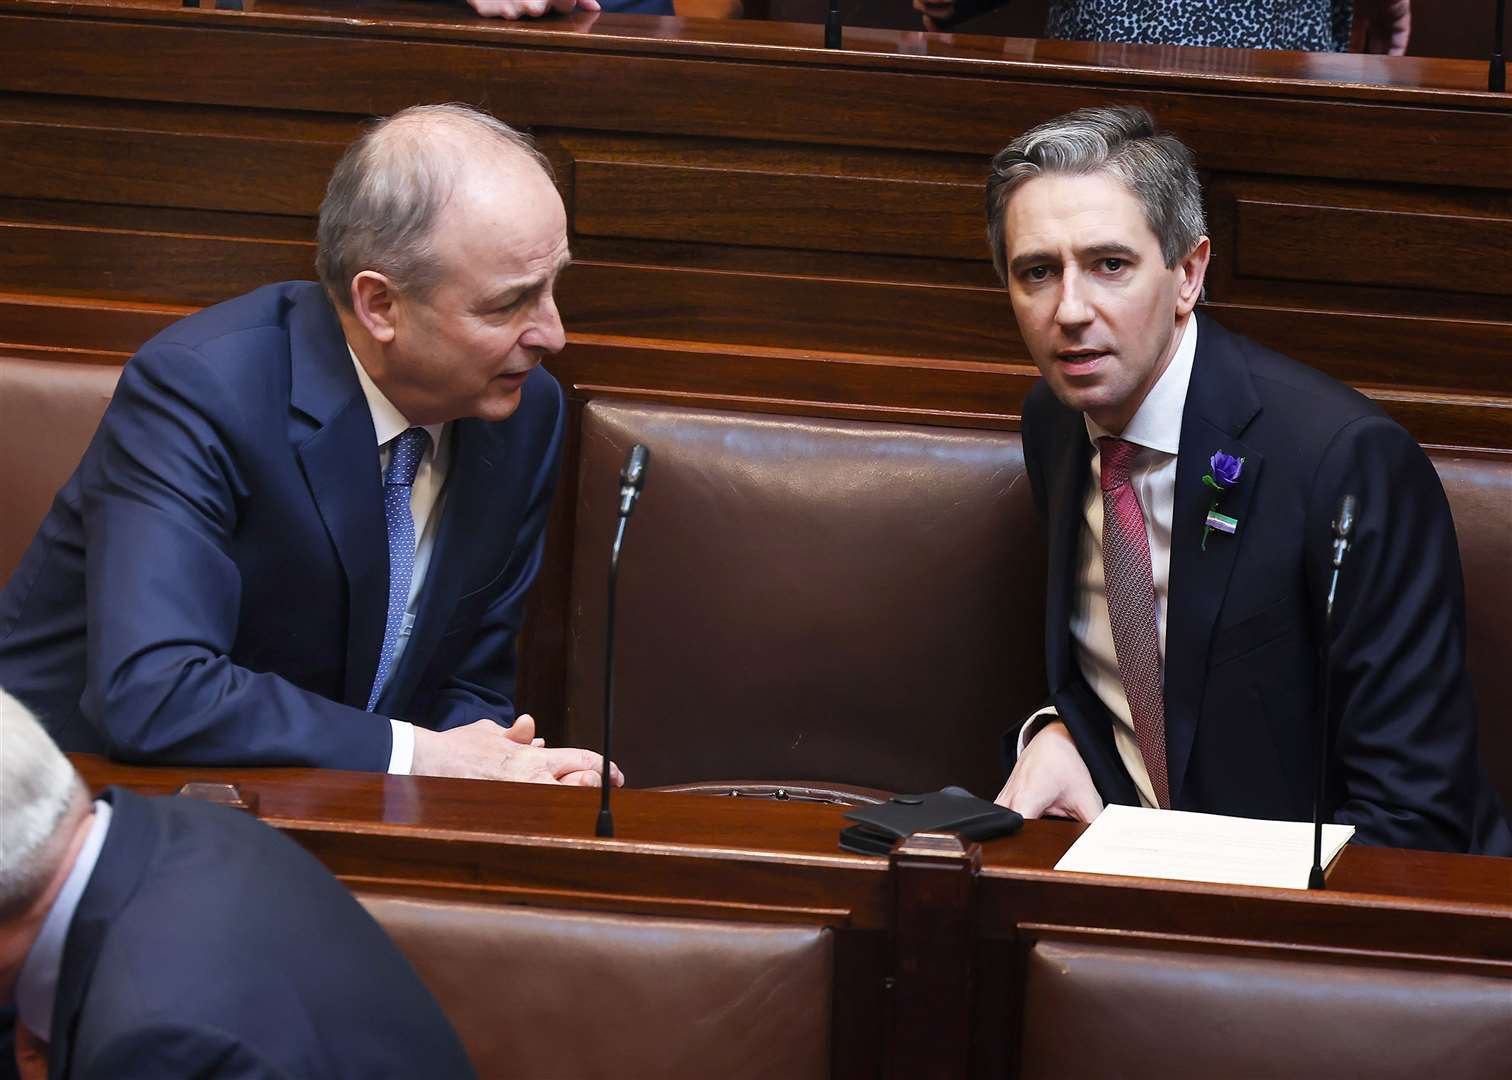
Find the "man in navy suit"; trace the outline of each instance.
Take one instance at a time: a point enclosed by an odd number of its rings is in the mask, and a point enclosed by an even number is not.
[[[1477,758],[1474,706],[1464,664],[1463,585],[1452,522],[1436,473],[1413,439],[1364,396],[1195,314],[1209,255],[1200,189],[1188,150],[1138,109],[1083,109],[1029,131],[996,156],[988,186],[989,236],[1026,345],[1043,375],[1024,406],[1023,434],[1027,471],[1048,532],[1047,671],[1052,701],[1006,740],[1012,771],[998,801],[1030,817],[1050,813],[1091,821],[1107,801],[1294,821],[1312,817],[1323,652],[1331,679],[1326,817],[1355,826],[1362,842],[1512,855],[1512,835]],[[1357,518],[1337,594],[1331,637],[1324,640],[1332,523],[1344,494],[1356,495]]]
[[[593,784],[602,764],[595,753],[539,746],[531,718],[514,716],[515,636],[537,567],[563,439],[563,394],[539,362],[565,344],[553,290],[569,259],[563,208],[541,155],[521,136],[491,117],[459,106],[427,106],[398,113],[359,138],[337,165],[320,212],[318,265],[322,282],[272,285],[191,316],[161,332],[128,363],[99,430],[0,598],[0,682],[36,712],[63,747],[139,762],[223,765],[285,764]]]
[[[109,789],[93,802],[67,759],[16,700],[0,690],[0,938],[0,1004],[16,1006],[15,1058],[21,1074],[60,1078],[267,1077],[468,1077],[474,1074],[457,1036],[407,960],[344,887],[298,845],[244,813],[183,798],[144,798],[122,789]]]

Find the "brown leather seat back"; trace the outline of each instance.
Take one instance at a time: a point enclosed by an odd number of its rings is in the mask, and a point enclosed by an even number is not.
[[[652,451],[645,489],[625,539],[618,596],[615,755],[635,787],[733,777],[767,780],[807,779],[919,792],[958,783],[990,798],[1002,782],[998,737],[1043,699],[1043,551],[1017,433],[707,411],[596,401],[584,408],[571,609],[566,743],[593,746],[601,743],[606,572],[626,449],[640,441]]]
[[[0,588],[7,582],[58,492],[79,462],[112,395],[121,370],[118,366],[0,356],[0,460],[24,463],[24,467],[9,470],[2,489],[3,510],[0,514]]]
[[[1081,1077],[1270,1077],[1305,1078],[1371,1077],[1375,1080],[1504,1076],[1512,1056],[1512,980],[1506,972],[1448,971],[1397,959],[1389,965],[1322,953],[1225,949],[1221,946],[1144,947],[1089,940],[1041,940],[1029,950],[1021,1053],[1022,1079]]]
[[[826,929],[498,906],[358,893],[359,898],[406,954],[457,1030],[481,1077],[558,1077],[585,1080],[646,1076],[666,1080],[825,1078],[831,1072],[830,1024],[833,983],[833,938]]]
[[[1480,751],[1486,770],[1508,809],[1512,811],[1512,459],[1471,458],[1435,452],[1431,457],[1440,474],[1453,513],[1465,580],[1467,612],[1467,664],[1475,691],[1479,717]]]

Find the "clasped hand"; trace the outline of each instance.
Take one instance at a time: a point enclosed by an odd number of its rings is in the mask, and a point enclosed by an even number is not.
[[[1040,729],[1030,740],[1020,755],[1008,780],[996,799],[996,803],[1018,812],[1026,819],[1050,815],[1090,822],[1101,813],[1104,804],[1064,722],[1053,720]]]
[[[588,750],[572,748],[549,748],[535,733],[535,722],[529,714],[521,714],[509,729],[488,718],[442,732],[416,726],[412,773],[416,774],[597,787],[601,785],[603,756]],[[611,779],[614,786],[623,786],[624,778],[618,767],[610,763]]]

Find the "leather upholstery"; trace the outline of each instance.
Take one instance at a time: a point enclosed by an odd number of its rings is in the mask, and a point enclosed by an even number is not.
[[[624,542],[618,594],[615,757],[638,787],[738,776],[775,782],[799,777],[899,791],[927,791],[954,783],[990,798],[1002,783],[997,739],[1005,726],[1043,700],[1043,554],[1018,439],[1014,433],[704,411],[596,401],[584,407],[574,561],[565,742],[596,747],[601,742],[606,569],[618,499],[618,474],[630,444],[644,442],[651,454],[645,487]]]
[[[823,928],[751,924],[476,904],[359,893],[359,898],[404,951],[455,1026],[480,1076],[618,1080],[630,1076],[693,1080],[828,1077],[832,1065],[829,1042],[833,973],[832,935]]]
[[[1230,949],[1215,946],[1163,947],[1090,941],[1041,940],[1030,949],[1026,974],[1021,1067],[1022,1079],[1081,1077],[1159,1078],[1228,1076],[1306,1078],[1370,1077],[1374,1080],[1505,1076],[1512,1054],[1512,978],[1474,972],[1445,972],[1395,959],[1388,967],[1326,954]]]
[[[956,782],[989,796],[1000,779],[996,736],[1042,697],[1041,620],[1012,614],[1042,610],[1042,556],[1016,434],[686,410],[600,401],[584,409],[581,493],[577,512],[567,721],[571,743],[597,746],[601,726],[604,581],[620,464],[631,441],[646,441],[654,453],[647,488],[628,532],[621,585],[618,755],[639,787],[733,777],[825,788],[847,799],[864,798],[866,787],[923,791]],[[1434,454],[1456,521],[1466,580],[1470,668],[1480,711],[1482,759],[1503,800],[1512,805],[1512,500],[1512,460]],[[0,459],[17,464],[0,487],[0,581],[3,586],[96,428],[120,372],[112,365],[0,357]]]
[[[8,580],[60,488],[77,465],[102,416],[120,374],[119,366],[0,357],[0,461],[10,462],[0,492],[0,588]]]
[[[1444,454],[1432,455],[1451,506],[1464,570],[1467,607],[1467,663],[1477,700],[1481,758],[1506,807],[1512,812],[1512,459],[1491,460]]]

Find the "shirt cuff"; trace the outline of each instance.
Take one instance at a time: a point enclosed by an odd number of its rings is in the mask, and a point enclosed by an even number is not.
[[[406,775],[412,773],[414,749],[414,732],[412,723],[390,718],[392,733],[392,748],[387,772],[391,774]]]
[[[1030,716],[1021,727],[1018,737],[1015,761],[1022,755],[1027,744],[1035,734],[1052,720],[1059,719],[1058,714],[1053,707],[1045,707]]]

